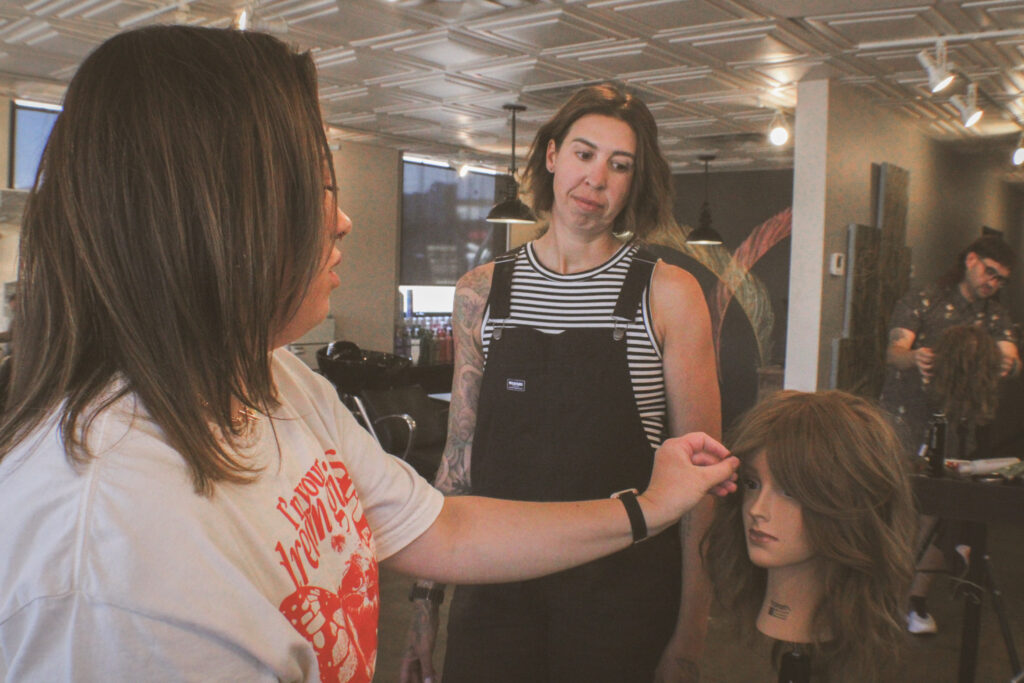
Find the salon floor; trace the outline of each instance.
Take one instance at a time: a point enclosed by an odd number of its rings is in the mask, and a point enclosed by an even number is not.
[[[929,606],[939,625],[938,635],[920,637],[908,636],[903,661],[883,682],[894,683],[955,682],[957,678],[963,599],[954,595],[954,583],[942,576],[935,581],[929,599]],[[736,641],[730,620],[726,616],[713,613],[709,630],[703,682],[708,683],[767,683],[776,680],[771,672],[767,648]],[[989,525],[989,552],[997,585],[1002,590],[1015,646],[1019,657],[1024,657],[1024,536],[1020,527],[1009,525]],[[380,642],[376,682],[396,683],[411,606],[407,599],[410,582],[406,577],[383,570],[381,576],[381,599]],[[986,596],[983,605],[979,657],[975,680],[979,683],[1007,682],[1012,676],[1007,650],[990,597]],[[437,652],[444,653],[443,632]],[[447,602],[441,608],[447,617]]]

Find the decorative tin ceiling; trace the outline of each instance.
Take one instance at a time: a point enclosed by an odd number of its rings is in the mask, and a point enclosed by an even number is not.
[[[319,66],[322,106],[336,138],[387,145],[458,162],[506,164],[509,134],[504,102],[518,101],[529,108],[518,117],[518,154],[523,155],[537,127],[579,85],[615,79],[646,101],[658,119],[663,149],[676,171],[700,170],[699,154],[716,153],[718,168],[786,168],[792,166],[792,144],[776,148],[764,136],[777,108],[792,117],[798,79],[819,73],[862,88],[869,97],[920,122],[929,135],[981,147],[1004,146],[1008,157],[1024,117],[1024,2],[1005,0],[776,0],[567,0],[266,0],[38,0],[0,3],[0,85],[10,94],[56,102],[80,60],[92,47],[116,32],[152,23],[182,23],[228,27],[242,8],[248,10],[252,29],[269,31],[302,48],[312,50]],[[932,95],[916,53],[925,48],[932,53],[940,37],[960,78],[944,93]],[[976,127],[964,130],[949,96],[964,93],[967,80],[977,83],[984,118]]]

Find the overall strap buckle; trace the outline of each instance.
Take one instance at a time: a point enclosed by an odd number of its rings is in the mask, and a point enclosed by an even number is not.
[[[619,341],[625,338],[626,332],[629,326],[634,320],[637,311],[640,306],[644,292],[648,289],[656,262],[657,258],[641,247],[634,253],[612,314],[613,325],[612,340]]]
[[[505,320],[510,317],[511,291],[512,279],[516,257],[526,247],[523,245],[495,258],[491,284],[487,302],[488,314],[493,323],[491,338],[499,341],[502,337],[502,330],[505,325]]]
[[[614,341],[620,341],[625,338],[627,331],[632,320],[613,315],[613,326],[612,337]]]

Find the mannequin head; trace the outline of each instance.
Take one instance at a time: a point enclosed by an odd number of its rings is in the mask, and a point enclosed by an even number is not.
[[[810,620],[818,664],[846,673],[865,672],[861,680],[871,679],[872,670],[893,653],[902,635],[901,602],[914,569],[911,546],[916,520],[902,448],[886,418],[868,401],[840,391],[810,393],[783,391],[771,396],[745,414],[730,436],[731,452],[742,460],[739,491],[719,502],[702,548],[718,601],[731,613],[740,614],[744,628],[753,625],[764,601],[770,573],[803,564],[814,568],[809,574],[818,586]],[[761,526],[767,503],[772,526]],[[748,535],[749,528],[772,537]]]

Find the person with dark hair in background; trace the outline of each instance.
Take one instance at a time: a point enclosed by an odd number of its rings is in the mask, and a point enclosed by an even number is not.
[[[931,287],[908,293],[896,303],[889,324],[889,343],[886,353],[886,376],[880,398],[880,405],[889,412],[908,455],[917,453],[924,443],[933,409],[929,401],[928,385],[932,381],[936,359],[935,348],[945,331],[953,327],[965,325],[979,326],[987,332],[996,343],[1001,354],[1000,376],[1006,377],[1018,376],[1021,368],[1017,335],[1007,312],[996,296],[1008,279],[1015,260],[1013,250],[999,236],[987,235],[975,240],[958,255],[956,264]],[[931,634],[937,631],[935,620],[928,611],[925,597],[931,584],[932,572],[920,572],[911,587],[907,626],[913,634]],[[943,564],[943,553],[933,544],[921,559],[921,568],[930,568]],[[934,523],[934,518],[922,518],[922,529],[929,529]]]
[[[21,236],[19,302],[14,321],[11,383],[0,432],[0,677],[14,681],[299,681],[370,681],[377,652],[378,560],[415,575],[456,582],[522,580],[583,563],[630,546],[638,519],[654,533],[669,527],[708,492],[727,493],[737,461],[707,435],[691,434],[661,446],[644,493],[625,499],[539,504],[471,497],[446,499],[405,463],[384,453],[339,401],[334,387],[282,347],[325,319],[341,256],[336,244],[353,226],[337,205],[333,165],[319,109],[314,61],[266,34],[164,25],[123,33],[108,40],[85,59],[72,79],[28,201]]]
[[[580,88],[536,134],[525,167],[524,185],[545,225],[542,236],[464,276],[457,285],[454,312],[456,352],[448,441],[435,485],[450,497],[474,493],[521,500],[573,500],[606,496],[637,487],[649,474],[652,454],[664,437],[698,429],[716,436],[720,430],[720,397],[707,307],[700,286],[687,271],[658,261],[644,250],[641,239],[672,218],[671,175],[658,146],[656,124],[647,106],[615,85],[605,84]],[[710,515],[710,506],[700,505],[677,527],[609,558],[541,580],[509,584],[457,587],[450,611],[444,673],[445,683],[518,681],[603,681],[698,680],[711,597],[697,547]],[[434,678],[432,655],[443,588],[420,581],[414,588],[416,607],[403,669],[404,682]]]

